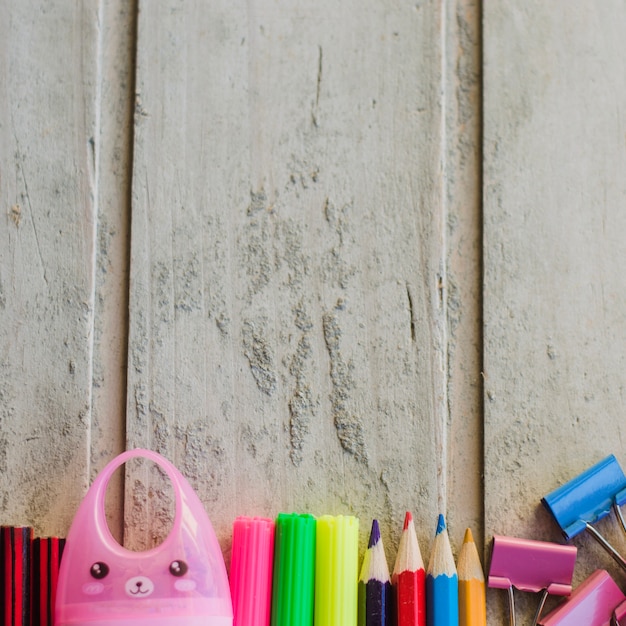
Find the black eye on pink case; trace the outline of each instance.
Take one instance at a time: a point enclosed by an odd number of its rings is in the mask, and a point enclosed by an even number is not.
[[[109,567],[105,563],[101,562],[96,562],[91,566],[90,571],[91,576],[96,579],[103,579],[108,575],[109,571]]]
[[[179,577],[184,575],[188,570],[188,566],[184,561],[180,560],[175,560],[170,564],[169,569],[170,573],[174,576]]]

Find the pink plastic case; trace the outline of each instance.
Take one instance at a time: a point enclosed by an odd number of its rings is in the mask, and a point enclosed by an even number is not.
[[[59,573],[54,626],[232,626],[233,614],[227,575],[221,550],[209,519],[199,499],[185,478],[169,461],[152,451],[137,449],[121,454],[108,464],[96,478],[77,511],[68,535]],[[166,473],[172,484],[176,505],[175,517],[170,534],[159,546],[143,552],[133,552],[123,547],[112,537],[106,521],[104,504],[107,485],[115,469],[133,457],[145,457],[160,466]]]

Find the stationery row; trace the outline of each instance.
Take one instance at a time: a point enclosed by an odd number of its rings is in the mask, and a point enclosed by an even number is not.
[[[239,517],[234,521],[230,581],[235,626],[414,626],[459,624],[463,626],[485,626],[485,583],[476,547],[468,528],[459,558],[457,573],[443,516],[439,517],[429,568],[424,567],[411,513],[406,513],[394,570],[390,576],[378,520],[373,521],[368,545],[359,570],[358,553],[358,519],[351,516],[325,516],[317,518],[307,514],[280,514],[277,519]],[[65,540],[56,537],[34,538],[33,528],[2,526],[0,530],[0,625],[5,626],[53,626],[58,576]]]
[[[238,517],[233,526],[230,583],[234,626],[486,626],[485,579],[471,531],[467,530],[459,557],[455,564],[443,515],[439,516],[427,569],[423,563],[411,514],[407,512],[393,570],[389,572],[378,521],[372,522],[368,546],[359,564],[358,545],[359,520],[351,516],[321,516],[282,513],[275,519]],[[514,589],[542,593],[532,625],[558,626],[626,626],[626,595],[605,569],[598,569],[575,589],[572,583],[578,548],[566,543],[584,531],[590,534],[625,572],[626,559],[596,528],[597,523],[613,511],[626,534],[626,524],[620,507],[626,503],[626,476],[612,454],[542,498],[543,503],[561,529],[566,542],[562,544],[494,535],[487,582],[489,587],[508,590],[511,624],[515,624]],[[0,626],[52,626],[60,561],[66,544],[64,538],[34,538],[32,528],[1,526],[0,531]],[[176,579],[174,587],[187,598],[179,607],[184,612],[197,593],[194,579],[179,580],[187,571],[187,563],[179,558],[171,562],[169,573]],[[86,602],[96,600],[91,596],[105,588],[99,581],[109,572],[106,563],[94,563],[89,575],[97,581],[83,587]],[[214,556],[208,556],[200,566],[207,575],[209,593],[214,593]],[[132,605],[138,616],[161,605],[151,597]],[[564,601],[546,615],[542,615],[547,595],[562,596]],[[185,557],[198,565],[195,544],[182,551]],[[136,575],[130,579],[140,589],[145,577]],[[226,573],[221,562],[226,592]]]
[[[230,578],[235,626],[486,626],[485,579],[471,531],[467,529],[457,565],[454,560],[443,515],[439,517],[428,567],[424,567],[411,513],[407,511],[393,571],[390,575],[378,521],[373,519],[368,545],[359,568],[358,553],[358,519],[350,516],[324,516],[317,518],[307,514],[279,514],[277,519],[240,517],[234,521]]]

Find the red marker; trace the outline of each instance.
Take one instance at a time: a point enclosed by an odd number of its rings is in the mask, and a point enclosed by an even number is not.
[[[392,583],[396,589],[397,612],[397,626],[425,626],[426,622],[425,599],[425,570],[415,531],[413,519],[411,513],[407,511],[392,577]]]

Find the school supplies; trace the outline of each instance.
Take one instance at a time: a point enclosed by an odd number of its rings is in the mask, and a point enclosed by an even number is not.
[[[626,560],[597,530],[593,525],[609,514],[612,507],[625,533],[626,525],[620,508],[626,501],[626,478],[614,455],[609,456],[543,498],[542,502],[548,509],[560,527],[566,539],[569,540],[586,529],[622,568],[626,570]]]
[[[59,573],[55,619],[55,626],[182,626],[232,626],[232,608],[227,576],[221,551],[208,517],[198,497],[181,473],[166,459],[152,451],[136,449],[122,454],[111,461],[96,478],[79,507],[69,531]],[[175,513],[170,533],[160,545],[143,552],[131,552],[114,540],[107,526],[104,505],[106,487],[114,471],[128,460],[136,457],[145,457],[159,466],[169,478],[175,500]]]
[[[327,516],[317,518],[316,533],[315,613],[314,618],[315,626],[357,626],[358,541],[358,519],[351,516]]]
[[[543,626],[609,626],[619,605],[626,601],[626,597],[606,570],[597,570],[576,588],[568,599],[554,609],[538,622]]]
[[[510,621],[511,626],[515,626],[515,612],[513,588],[523,591],[542,593],[532,626],[537,624],[548,594],[566,596],[571,593],[572,579],[576,558],[577,550],[575,546],[563,545],[547,542],[515,538],[496,535],[493,538],[493,546],[488,581],[488,587],[508,590]]]
[[[391,582],[378,521],[373,519],[368,546],[364,556],[358,586],[358,626],[392,626],[394,615]]]
[[[447,531],[444,516],[440,514],[438,520],[435,538],[426,575],[426,613],[428,626],[458,626],[458,578]]]
[[[465,531],[464,539],[457,563],[457,568],[459,583],[459,626],[486,626],[486,603],[485,580],[477,549],[470,528]]]
[[[34,538],[32,543],[31,592],[31,619],[33,625],[44,626],[52,626],[53,622],[56,593],[60,563],[65,541],[57,537],[47,537],[45,538]]]
[[[29,527],[17,527],[1,526],[0,531],[0,607],[2,623],[8,626],[30,626],[31,545],[33,538],[33,529]]]
[[[288,514],[280,513],[276,520],[271,622],[272,626],[313,626],[315,572],[316,520],[311,514]]]
[[[414,522],[411,513],[407,511],[405,517],[403,529],[400,540],[392,577],[392,583],[395,591],[397,620],[398,626],[425,626],[426,622],[425,595],[425,570],[414,526]]]
[[[233,525],[230,583],[233,611],[233,626],[269,626],[270,620],[274,547],[274,520],[265,518],[240,516],[236,519]]]

